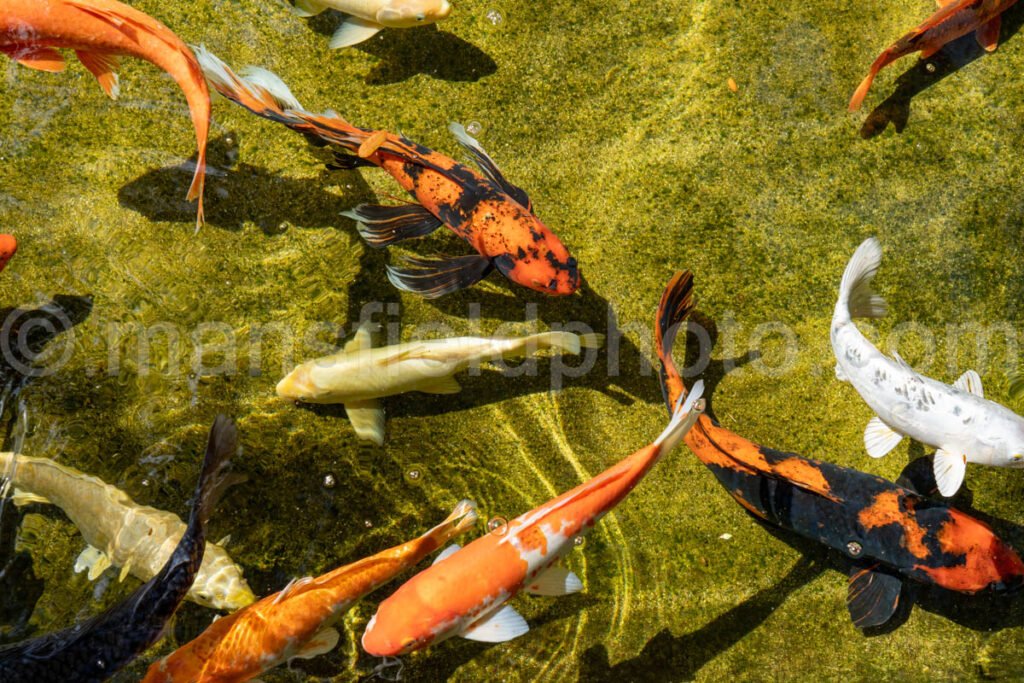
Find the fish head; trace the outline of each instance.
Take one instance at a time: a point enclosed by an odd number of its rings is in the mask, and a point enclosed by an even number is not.
[[[972,593],[982,590],[1005,591],[1016,590],[1024,586],[1024,562],[1016,551],[1006,543],[984,522],[950,507],[947,518],[935,534],[943,554],[934,556],[933,560],[922,567],[940,586],[963,592]]]
[[[449,0],[394,0],[377,11],[376,18],[377,22],[385,27],[396,28],[408,28],[433,23],[447,18],[451,12],[451,6]]]
[[[276,392],[279,397],[290,400],[309,402],[313,400],[317,393],[316,386],[311,375],[311,369],[309,363],[305,363],[293,369],[290,373],[280,380],[276,386]]]
[[[494,265],[505,277],[519,285],[550,295],[565,296],[575,293],[582,282],[577,261],[554,233],[532,214],[523,213],[518,216],[519,227],[526,229],[505,231],[502,242],[504,252],[491,257]]]
[[[0,271],[2,271],[8,262],[14,255],[17,249],[17,242],[13,236],[6,234],[0,234]]]
[[[405,584],[394,594],[379,605],[378,609],[368,624],[361,640],[363,650],[374,656],[399,656],[423,649],[431,645],[442,641],[459,632],[463,620],[458,615],[432,605],[424,596],[425,586],[417,585],[416,580],[422,573]]]

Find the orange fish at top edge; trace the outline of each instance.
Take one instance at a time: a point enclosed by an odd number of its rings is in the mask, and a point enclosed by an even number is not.
[[[17,243],[15,239],[12,235],[4,234],[0,234],[0,272],[4,269],[7,264],[17,251]]]
[[[883,68],[904,56],[920,51],[922,60],[929,58],[950,42],[973,31],[980,45],[988,52],[994,51],[998,43],[1002,13],[1015,4],[1016,0],[955,0],[944,2],[940,0],[938,10],[924,22],[902,37],[881,53],[872,65],[867,75],[853,94],[849,104],[849,111],[858,111],[877,73]]]
[[[202,198],[205,174],[206,147],[211,111],[209,92],[201,70],[192,51],[171,30],[155,19],[114,0],[1,0],[0,5],[0,52],[29,68],[50,72],[61,72],[65,66],[64,56],[54,48],[72,49],[85,67],[95,76],[106,93],[115,100],[120,92],[117,71],[119,56],[133,56],[149,62],[164,70],[177,82],[187,100],[198,143],[198,153],[195,172],[188,196],[188,200],[198,200],[197,229],[203,222]]]

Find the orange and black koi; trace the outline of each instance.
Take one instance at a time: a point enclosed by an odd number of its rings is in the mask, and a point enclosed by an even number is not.
[[[387,267],[389,280],[400,289],[433,298],[471,286],[495,268],[513,282],[550,295],[571,295],[581,284],[576,261],[553,232],[532,213],[532,202],[523,190],[509,182],[479,144],[458,123],[449,127],[463,148],[479,164],[482,174],[426,147],[388,131],[357,128],[334,113],[314,114],[304,109],[277,75],[262,69],[249,69],[244,79],[205,49],[195,50],[210,83],[222,95],[254,113],[298,131],[315,143],[336,149],[335,169],[377,165],[389,173],[418,202],[400,206],[361,205],[343,214],[357,221],[359,232],[369,245],[382,248],[406,239],[426,236],[444,224],[479,253],[463,256],[408,260],[406,268]]]
[[[885,624],[897,610],[905,578],[968,594],[986,590],[1010,590],[1024,585],[1024,561],[983,522],[956,509],[874,475],[820,461],[766,448],[728,431],[703,414],[685,438],[687,444],[742,507],[759,520],[816,541],[844,554],[851,562],[847,606],[854,624],[862,629]],[[655,333],[666,403],[671,407],[687,391],[670,355],[677,329],[692,310],[692,275],[685,272],[674,275],[661,300]]]
[[[0,234],[0,271],[2,271],[10,260],[15,254],[17,250],[17,244],[16,240],[12,235],[4,234]]]

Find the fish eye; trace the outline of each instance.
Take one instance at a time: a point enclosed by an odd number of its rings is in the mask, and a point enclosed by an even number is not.
[[[425,15],[426,14],[420,13],[415,16],[415,17],[417,21],[421,21],[421,22],[425,20]]]

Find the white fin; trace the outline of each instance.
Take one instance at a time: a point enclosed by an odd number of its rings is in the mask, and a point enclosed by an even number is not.
[[[480,642],[495,643],[508,641],[520,636],[529,631],[529,627],[523,617],[510,606],[506,605],[496,612],[476,622],[470,626],[461,634],[464,638]]]
[[[327,5],[316,0],[294,0],[294,4],[292,8],[293,13],[297,16],[306,18],[318,15],[328,9]]]
[[[455,394],[461,392],[461,387],[454,376],[449,375],[435,380],[431,380],[429,384],[419,386],[418,390],[425,393],[440,394]]]
[[[372,37],[381,30],[383,26],[351,16],[347,16],[332,37],[329,46],[332,50],[351,46],[365,41]]]
[[[242,76],[250,87],[260,88],[266,91],[285,109],[302,110],[302,106],[285,82],[274,73],[261,67],[249,66],[242,70]]]
[[[385,420],[384,411],[378,398],[369,400],[348,402],[345,406],[349,419],[358,437],[373,442],[379,446],[383,445],[385,432]]]
[[[51,504],[47,498],[21,489],[16,488],[12,496],[12,502],[17,506],[22,506],[35,503],[44,504]]]
[[[697,406],[698,400],[702,397],[704,386],[702,380],[697,380],[684,400],[680,397],[681,406],[677,405],[669,424],[654,443],[666,452],[674,448],[690,429],[703,411],[703,403]]]
[[[307,575],[306,577],[294,578],[280,591],[272,602],[272,604],[278,604],[288,598],[292,592],[314,580],[314,578]]]
[[[952,386],[957,389],[974,395],[980,398],[984,398],[984,392],[981,378],[975,370],[968,370],[957,379]]]
[[[294,656],[294,658],[305,659],[310,659],[327,653],[333,650],[337,645],[340,639],[340,634],[335,628],[327,627],[319,631],[308,641],[302,645]]]
[[[364,322],[358,329],[353,337],[344,346],[345,353],[351,353],[363,350],[371,349],[373,346],[372,339],[374,330],[376,326],[372,323]]]
[[[840,284],[839,299],[841,303],[845,300],[847,309],[851,318],[878,318],[886,315],[887,307],[885,301],[871,290],[870,284],[880,265],[882,252],[879,242],[873,237],[866,240],[859,246],[846,267]]]
[[[849,378],[842,366],[837,362],[835,366],[835,374],[836,378],[840,381],[849,381]]]
[[[908,370],[914,371],[913,369],[900,355],[897,351],[893,350],[892,353],[892,357],[894,361],[899,366]]]
[[[525,587],[526,592],[536,595],[547,596],[560,596],[578,592],[583,588],[582,581],[574,573],[563,567],[553,566],[540,574],[534,580]]]
[[[452,544],[445,548],[442,552],[437,555],[432,564],[436,564],[449,557],[460,550],[461,546],[457,544]]]
[[[230,542],[232,537],[230,533],[215,543],[215,545],[225,549]]]
[[[966,470],[966,456],[939,448],[935,454],[933,463],[935,478],[940,494],[945,497],[951,497],[958,491],[964,479]]]
[[[869,421],[864,433],[864,444],[870,457],[879,458],[887,454],[901,442],[903,436],[892,429],[877,416]]]
[[[129,575],[132,564],[132,560],[129,560],[121,567],[118,580],[119,582],[123,582],[128,575]]]
[[[80,554],[76,560],[74,567],[75,574],[88,570],[88,577],[90,581],[94,580],[102,574],[105,570],[111,566],[111,562],[108,556],[102,551],[90,545],[85,548]]]

